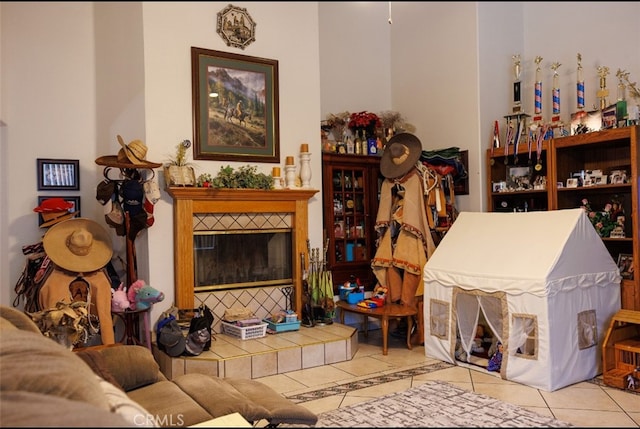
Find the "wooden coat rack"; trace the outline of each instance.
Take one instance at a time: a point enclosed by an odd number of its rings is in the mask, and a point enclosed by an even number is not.
[[[127,161],[123,161],[117,156],[102,156],[95,160],[96,164],[100,165],[105,167],[103,173],[105,179],[118,183],[117,195],[121,185],[128,180],[138,180],[143,177],[139,170],[149,170],[155,175],[154,169],[161,167],[162,164],[145,161],[139,164],[133,164]],[[137,262],[134,238],[130,236],[131,221],[129,211],[123,210],[124,235],[126,242],[126,273],[127,287],[138,280],[137,273]],[[125,179],[114,179],[107,177],[111,168],[118,168],[120,171],[120,176]]]

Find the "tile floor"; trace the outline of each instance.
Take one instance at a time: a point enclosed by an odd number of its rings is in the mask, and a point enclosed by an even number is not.
[[[317,414],[361,402],[387,394],[405,390],[429,380],[441,380],[466,389],[487,395],[572,424],[579,427],[640,427],[640,395],[605,386],[595,380],[578,383],[553,392],[547,392],[514,382],[505,381],[493,374],[468,368],[452,365],[426,357],[422,345],[408,350],[404,341],[390,336],[388,356],[383,355],[380,329],[369,332],[368,339],[362,333],[358,334],[359,347],[352,360],[262,377],[255,379],[268,385],[285,396],[301,404]]]

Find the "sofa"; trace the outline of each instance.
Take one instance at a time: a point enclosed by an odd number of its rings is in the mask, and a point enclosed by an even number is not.
[[[287,399],[266,385],[250,379],[221,378],[203,374],[186,374],[169,381],[162,373],[151,352],[144,346],[115,344],[95,346],[72,351],[42,335],[34,322],[23,311],[7,306],[0,306],[0,427],[7,427],[121,427],[140,426],[161,427],[193,425],[236,412],[251,424],[274,428],[282,423],[314,426],[318,417],[306,408]]]

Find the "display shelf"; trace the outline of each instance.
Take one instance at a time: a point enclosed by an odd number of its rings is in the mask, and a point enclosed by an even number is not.
[[[609,203],[615,202],[621,205],[624,216],[623,224],[624,238],[602,237],[604,244],[615,261],[623,254],[632,255],[633,265],[637,269],[640,264],[640,227],[638,202],[639,192],[638,178],[640,151],[638,144],[639,125],[551,139],[543,142],[541,151],[542,169],[530,168],[529,184],[541,176],[546,179],[545,189],[514,189],[512,185],[515,181],[510,176],[511,168],[517,173],[537,163],[536,155],[529,156],[528,145],[520,145],[517,152],[518,161],[514,162],[513,148],[506,156],[503,148],[487,149],[487,171],[488,211],[514,212],[541,210],[558,210],[580,207],[587,201],[593,211],[603,211]],[[624,278],[621,283],[621,305],[623,309],[640,310],[640,278],[636,274],[633,278]],[[601,176],[594,175],[593,171],[601,171]]]
[[[375,278],[370,266],[371,259],[375,253],[377,236],[374,227],[378,206],[380,187],[384,178],[380,175],[379,168],[380,158],[376,156],[323,153],[323,183],[324,235],[329,240],[327,258],[328,267],[332,272],[334,283],[334,292],[338,294],[338,286],[349,280],[354,276],[360,279],[369,291],[375,284]]]

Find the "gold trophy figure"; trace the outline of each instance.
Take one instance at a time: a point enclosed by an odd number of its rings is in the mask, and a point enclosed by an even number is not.
[[[626,99],[626,86],[623,80],[627,80],[628,82],[628,77],[630,73],[625,71],[625,70],[618,69],[616,75],[618,77],[619,81],[617,88],[617,101],[625,101]]]
[[[609,96],[609,92],[606,86],[606,77],[609,73],[609,68],[605,66],[599,66],[597,69],[599,77],[599,82],[600,88],[597,93],[597,96],[600,101],[600,110],[604,110],[608,105],[607,98],[608,94]]]

